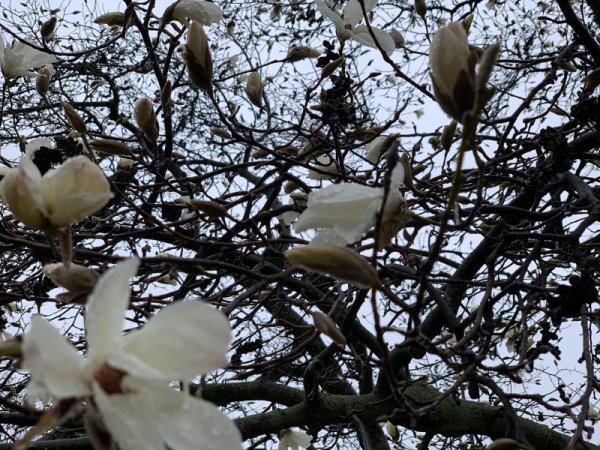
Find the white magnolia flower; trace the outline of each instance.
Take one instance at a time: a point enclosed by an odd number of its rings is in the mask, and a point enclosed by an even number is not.
[[[278,450],[297,450],[301,447],[307,449],[311,444],[311,437],[306,433],[302,431],[298,431],[293,429],[286,429],[281,432],[279,436],[280,440],[278,447]]]
[[[195,21],[203,25],[209,25],[218,22],[223,19],[223,11],[219,6],[212,2],[201,0],[178,0],[166,9],[163,16],[163,21],[168,22],[175,20],[179,21],[182,25],[187,26],[189,20]]]
[[[35,152],[42,147],[45,147],[51,149],[55,149],[54,143],[48,139],[43,137],[38,137],[40,138],[35,138],[28,141],[25,146],[25,153],[30,159],[34,159]]]
[[[33,318],[30,330],[23,338],[23,367],[31,372],[31,379],[27,387],[29,400],[53,398],[57,400],[72,399],[86,399],[90,416],[97,416],[122,450],[187,450],[191,448],[211,450],[226,450],[241,449],[241,438],[236,426],[212,404],[168,387],[169,380],[185,380],[225,365],[225,355],[231,338],[228,321],[222,313],[200,302],[184,301],[167,306],[148,321],[145,327],[122,336],[123,319],[130,300],[129,279],[135,275],[139,263],[137,259],[130,259],[114,267],[101,277],[88,299],[85,323],[88,347],[87,359],[83,359],[77,350],[66,342],[55,328],[39,316]]]
[[[349,0],[344,9],[342,15],[331,8],[322,0],[316,0],[315,4],[319,12],[331,20],[334,24],[339,38],[343,40],[352,39],[362,44],[373,48],[377,47],[367,27],[363,25],[356,26],[363,18],[363,14],[359,0]],[[395,44],[393,38],[386,32],[378,28],[372,27],[373,33],[380,45],[388,56],[392,54],[395,49]],[[377,4],[377,0],[365,0],[364,5],[367,13],[371,12]]]
[[[4,200],[8,205],[14,216],[30,228],[37,229],[44,229],[48,227],[60,228],[78,222],[102,209],[113,196],[109,183],[101,168],[85,156],[76,156],[65,161],[60,167],[50,170],[42,176],[39,170],[29,157],[22,157],[18,167],[9,170],[2,180],[0,191]]]
[[[351,183],[339,183],[322,188],[309,194],[307,203],[308,207],[300,216],[295,225],[295,230],[299,232],[311,229],[323,229],[312,242],[321,244],[344,245],[352,243],[358,240],[375,225],[377,214],[381,206],[384,195],[383,188],[370,187]],[[398,189],[390,189],[383,217],[384,221],[395,214],[401,203],[402,197]]]
[[[29,70],[48,64],[58,62],[55,56],[38,50],[20,41],[13,41],[12,45],[8,47],[0,34],[0,67],[4,76],[7,80],[21,76],[28,77],[35,77],[40,75],[34,71]]]

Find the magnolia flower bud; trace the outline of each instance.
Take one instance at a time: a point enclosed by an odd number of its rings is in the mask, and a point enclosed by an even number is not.
[[[456,120],[452,120],[450,124],[445,126],[444,127],[440,138],[440,142],[443,149],[447,151],[450,149],[453,141],[457,126],[458,122]]]
[[[329,275],[338,280],[351,283],[365,289],[379,286],[380,282],[376,271],[365,258],[356,252],[348,248],[334,245],[315,245],[306,246],[292,249],[285,252],[285,257],[291,265],[314,272]]]
[[[125,14],[121,12],[108,12],[97,17],[94,21],[96,24],[100,24],[105,25],[112,27],[123,27],[125,24]]]
[[[443,110],[454,119],[462,122],[464,114],[470,111],[474,107],[475,93],[474,83],[475,75],[476,54],[469,49],[467,38],[463,25],[459,22],[453,22],[439,30],[433,38],[430,50],[430,65],[432,82],[436,99]]]
[[[41,229],[45,227],[46,219],[42,211],[36,205],[35,198],[40,196],[39,185],[41,178],[39,171],[29,171],[23,164],[18,167],[10,170],[6,173],[2,181],[1,188],[2,198],[8,205],[14,217],[18,219],[25,224],[28,228],[37,229]]]
[[[257,107],[262,107],[262,92],[263,94],[262,86],[262,82],[258,71],[252,71],[249,75],[247,81],[246,88],[246,92],[250,101]]]
[[[71,263],[67,266],[62,262],[58,263],[48,264],[43,267],[43,273],[57,285],[63,287],[69,291],[74,293],[79,292],[83,292],[87,293],[92,291],[98,279],[98,274],[94,271],[86,267],[77,264]]]
[[[82,118],[71,104],[67,102],[63,102],[62,105],[65,113],[71,125],[76,131],[80,133],[85,134],[87,131],[85,123]]]
[[[40,28],[40,32],[43,42],[47,42],[53,38],[57,22],[57,16],[53,16],[45,22],[43,22]]]
[[[132,151],[129,148],[126,144],[120,141],[113,139],[100,138],[90,141],[89,144],[93,151],[110,155],[114,155],[127,157],[133,155]]]
[[[403,36],[400,32],[400,31],[394,28],[389,33],[393,40],[396,49],[403,48],[405,45],[405,40]]]
[[[160,98],[161,104],[165,110],[169,110],[173,103],[172,96],[171,98],[172,92],[172,84],[171,80],[167,80],[164,85],[162,89],[160,94]]]
[[[414,0],[414,5],[415,11],[421,18],[425,19],[426,11],[427,13],[427,5],[425,1],[426,0]]]
[[[188,31],[188,36],[184,54],[190,80],[194,86],[207,92],[212,92],[213,63],[206,35],[201,24],[195,21],[192,21]]]
[[[487,448],[487,450],[513,450],[524,449],[529,448],[524,446],[516,440],[509,438],[500,438],[492,442]]]
[[[386,430],[388,434],[393,440],[397,440],[399,436],[398,429],[396,426],[389,421],[387,421],[386,424]]]
[[[158,123],[156,115],[153,108],[152,101],[148,98],[142,98],[136,102],[134,110],[134,116],[137,125],[152,142],[156,142],[159,135]]]
[[[54,71],[52,64],[47,64],[38,71],[39,76],[36,79],[36,90],[38,94],[42,96],[46,95],[49,89],[49,85]]]
[[[295,62],[303,60],[309,58],[318,58],[321,53],[317,50],[311,47],[307,46],[294,46],[289,49],[286,57],[286,61],[291,62]]]
[[[346,346],[346,339],[333,320],[329,316],[325,314],[320,311],[311,312],[313,318],[313,322],[315,327],[318,331],[332,339],[335,343],[341,346]]]

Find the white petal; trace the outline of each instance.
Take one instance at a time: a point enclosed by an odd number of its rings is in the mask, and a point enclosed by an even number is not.
[[[331,185],[309,194],[308,208],[300,215],[294,229],[299,232],[310,229],[332,228],[348,243],[355,242],[375,224],[375,215],[381,203],[383,195],[382,189],[350,183],[341,183],[335,185]]]
[[[398,162],[394,168],[391,175],[391,188],[398,188],[399,186],[403,186],[406,175],[404,166],[402,162]]]
[[[300,447],[307,448],[311,445],[311,437],[306,433],[305,432],[292,429],[291,429],[287,431],[290,433],[291,439],[296,445]]]
[[[315,4],[319,12],[326,17],[332,21],[336,27],[336,29],[340,32],[344,30],[344,21],[340,15],[327,6],[323,0],[315,0]]]
[[[215,23],[223,19],[223,12],[219,6],[211,2],[200,0],[180,0],[175,7],[173,11],[173,18],[184,23],[186,18],[196,21],[204,25]]]
[[[107,354],[117,351],[121,344],[124,315],[129,303],[130,297],[129,281],[137,272],[139,260],[134,257],[113,267],[100,278],[93,291],[88,298],[86,320],[86,327],[87,339],[89,347],[88,356],[90,360],[104,360]]]
[[[328,228],[319,231],[315,237],[311,240],[309,246],[310,244],[323,245],[332,245],[345,246],[355,241],[348,241],[339,234],[334,229]]]
[[[152,412],[155,426],[159,428],[163,440],[172,450],[186,450],[190,449],[205,450],[232,450],[241,449],[241,435],[234,423],[210,403],[203,400],[172,389],[165,385],[154,383],[146,383],[127,376],[124,380],[124,387],[136,392],[140,407]]]
[[[111,355],[109,359],[110,364],[140,378],[169,380],[178,379],[187,379],[223,366],[226,362],[226,354],[231,338],[231,331],[228,320],[221,312],[200,302],[176,302],[166,307],[155,316],[140,330],[131,333],[124,338],[122,351]]]
[[[395,45],[393,39],[388,33],[378,28],[372,27],[373,34],[374,34],[385,53],[389,56],[395,51]],[[366,26],[358,26],[352,30],[352,38],[362,44],[373,48],[377,48],[375,43]]]
[[[86,396],[92,393],[91,388],[84,375],[85,362],[75,348],[71,346],[57,330],[45,320],[38,316],[33,316],[30,331],[24,335],[22,348],[23,356],[23,368],[31,372],[32,386],[32,394],[43,396],[44,392],[56,398],[69,398]]]
[[[343,11],[344,21],[354,27],[358,23],[364,18],[363,14],[362,9],[358,0],[349,0],[345,7]]]
[[[142,404],[143,398],[134,394],[120,394],[108,395],[94,382],[94,400],[99,412],[106,427],[121,450],[165,450],[164,442],[159,427],[159,423],[156,423],[153,411],[151,411]]]

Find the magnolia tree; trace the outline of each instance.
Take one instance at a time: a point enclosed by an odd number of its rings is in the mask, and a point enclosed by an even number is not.
[[[125,1],[121,4],[34,2],[0,7],[2,91],[0,103],[1,227],[0,448],[238,449],[358,448],[367,449],[598,449],[600,328],[598,242],[599,221],[600,77],[600,8],[595,0],[404,2],[306,0],[252,2],[181,0],[170,3]]]

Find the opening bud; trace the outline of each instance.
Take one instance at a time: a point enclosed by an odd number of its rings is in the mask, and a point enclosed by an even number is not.
[[[52,64],[47,64],[38,71],[39,75],[36,80],[36,90],[38,94],[42,96],[46,95],[49,89],[50,82],[53,75],[54,71]]]
[[[209,47],[209,43],[207,37],[201,24],[195,21],[192,21],[188,31],[187,41],[184,54],[190,80],[194,86],[206,92],[212,92],[213,62]]]

